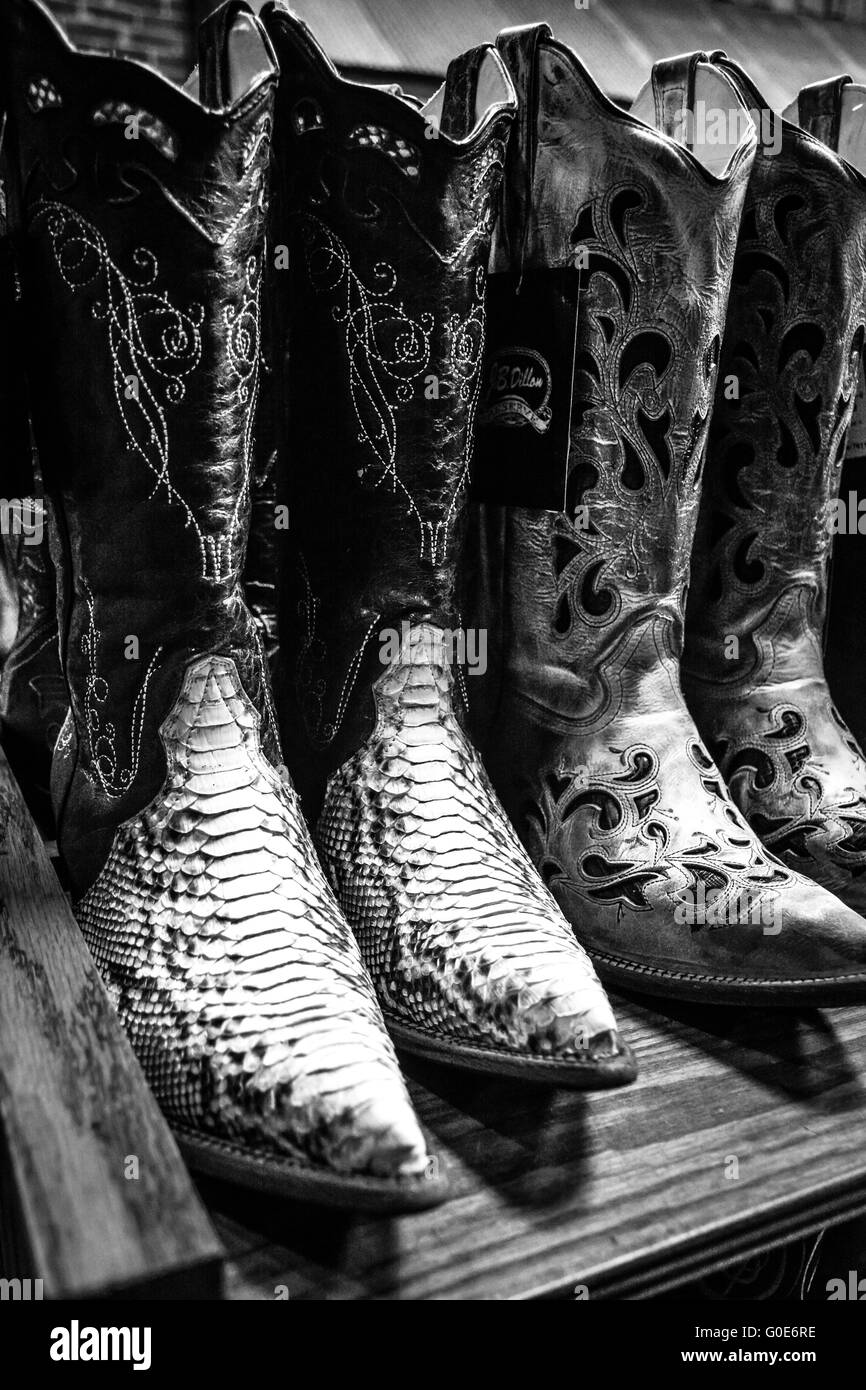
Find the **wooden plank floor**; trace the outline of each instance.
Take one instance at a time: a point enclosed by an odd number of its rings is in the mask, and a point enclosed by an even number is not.
[[[0,1277],[41,1280],[45,1298],[75,1298],[124,1292],[132,1297],[219,1297],[222,1251],[176,1146],[122,1030],[5,757],[0,750]]]
[[[653,1295],[743,1257],[866,1211],[866,1006],[822,1012],[755,1011],[653,1006],[619,1000],[619,1018],[638,1055],[642,1073],[633,1087],[592,1097],[495,1082],[404,1059],[418,1113],[451,1172],[454,1196],[434,1212],[388,1220],[359,1218],[247,1196],[213,1182],[200,1188],[229,1255],[228,1295],[236,1299],[288,1298],[493,1299],[572,1296],[576,1285],[586,1285],[589,1297]]]
[[[453,1199],[438,1211],[396,1219],[359,1218],[254,1196],[209,1180],[199,1187],[229,1258],[226,1292],[235,1299],[306,1298],[483,1299],[571,1297],[580,1285],[593,1297],[657,1295],[730,1262],[866,1212],[866,1007],[820,1012],[713,1010],[618,1000],[619,1019],[638,1056],[641,1077],[632,1088],[590,1096],[493,1081],[403,1058],[416,1108],[452,1177]],[[219,1253],[195,1203],[173,1144],[142,1081],[63,898],[13,781],[0,754],[0,1075],[0,1112],[5,1118],[5,1164],[0,1162],[0,1245],[7,1274],[48,1273],[47,1294],[147,1287],[172,1270],[192,1297],[218,1294]],[[117,1154],[147,1153],[149,1181],[117,1184]],[[96,1056],[114,1058],[97,1088],[86,1086]],[[32,1020],[43,1015],[54,1020],[41,1037]],[[23,1121],[52,1115],[51,1127]]]

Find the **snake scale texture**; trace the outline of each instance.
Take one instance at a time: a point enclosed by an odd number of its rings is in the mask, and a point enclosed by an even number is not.
[[[369,740],[330,780],[316,836],[321,857],[359,942],[389,1023],[455,1042],[537,1058],[622,1070],[624,1080],[628,1064],[611,1009],[590,962],[531,863],[498,802],[478,756],[461,729],[451,706],[452,677],[441,630],[421,623],[407,633],[399,656],[373,685],[378,721]]]
[[[78,920],[157,1098],[169,1120],[282,1152],[297,1152],[340,1171],[422,1172],[427,1162],[423,1138],[414,1120],[396,1059],[354,940],[322,876],[293,792],[264,758],[259,743],[259,717],[241,688],[233,661],[208,656],[189,663],[180,697],[161,730],[169,768],[164,788],[146,808],[119,827],[106,865],[77,908]]]

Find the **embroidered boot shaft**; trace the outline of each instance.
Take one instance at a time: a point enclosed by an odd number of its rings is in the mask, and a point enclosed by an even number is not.
[[[509,153],[503,209],[492,252],[489,347],[475,467],[479,536],[474,548],[477,622],[491,628],[491,685],[478,710],[479,741],[496,788],[536,864],[604,976],[649,992],[735,1002],[753,997],[775,1002],[842,995],[866,984],[866,945],[859,920],[834,898],[790,873],[767,852],[736,809],[687,711],[678,682],[685,599],[705,448],[739,221],[757,140],[742,97],[725,73],[699,53],[659,63],[630,115],[607,101],[576,56],[540,25],[500,35],[499,47],[524,98],[524,119]],[[700,126],[699,112],[722,112],[725,138]]]
[[[738,806],[767,846],[786,863],[838,894],[850,906],[866,910],[866,767],[860,750],[834,706],[823,670],[822,649],[828,573],[841,471],[866,331],[866,178],[806,131],[777,117],[782,143],[761,147],[752,175],[738,244],[693,566],[684,665],[684,686],[691,709]],[[799,94],[803,125],[820,125],[825,107],[835,108],[837,129],[843,83],[833,82]],[[753,105],[763,105],[759,93],[735,66],[723,61]]]
[[[280,702],[289,763],[313,816],[322,859],[360,944],[394,1038],[412,1050],[462,1065],[577,1086],[612,1085],[630,1079],[635,1070],[594,972],[516,839],[454,711],[455,573],[483,347],[485,275],[496,190],[513,109],[513,92],[494,50],[480,48],[451,63],[443,91],[423,110],[392,92],[343,82],[305,27],[280,5],[262,11],[281,69],[274,148],[280,177],[272,229],[274,295],[282,296],[288,433],[281,450],[281,492],[289,509],[280,596]],[[464,694],[474,680],[459,671]]]
[[[428,1179],[425,1149],[370,982],[347,924],[323,878],[291,786],[279,775],[280,752],[263,653],[240,583],[249,521],[252,442],[260,365],[259,306],[275,69],[268,40],[246,6],[233,1],[205,23],[200,54],[199,100],[138,64],[73,51],[40,5],[14,0],[2,12],[3,82],[10,108],[9,163],[15,195],[15,247],[34,335],[30,347],[37,435],[46,488],[57,516],[54,550],[60,585],[58,612],[70,712],[55,755],[54,790],[60,845],[74,885],[77,916],[152,1086],[193,1162],[238,1181],[352,1205],[423,1205],[443,1195],[441,1183]]]

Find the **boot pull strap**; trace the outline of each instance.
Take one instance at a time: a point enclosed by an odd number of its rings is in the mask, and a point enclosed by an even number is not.
[[[843,88],[852,82],[850,75],[841,75],[830,79],[805,86],[798,95],[798,121],[801,127],[838,153]]]
[[[694,113],[696,71],[699,63],[708,61],[708,55],[701,50],[658,61],[652,68],[652,83],[657,128],[669,137],[681,140],[684,133],[688,134],[691,127],[689,117]],[[687,137],[686,146],[691,149],[691,141]]]
[[[459,140],[470,133],[475,123],[475,111],[478,77],[488,46],[479,46],[461,54],[449,62],[446,73],[442,107],[441,132],[449,138]]]
[[[518,114],[508,147],[505,172],[500,191],[500,220],[510,246],[516,241],[514,226],[508,221],[508,209],[516,211],[523,221],[520,236],[520,272],[521,278],[527,240],[534,179],[537,141],[538,97],[539,76],[538,49],[541,42],[552,40],[553,34],[549,24],[537,23],[503,29],[497,36],[496,45],[511,78],[518,100]]]
[[[237,93],[233,88],[231,35],[239,19],[243,18],[261,34],[263,61],[270,56],[268,42],[255,14],[246,0],[229,0],[208,15],[201,23],[198,30],[199,98],[210,109],[221,109],[230,105]]]

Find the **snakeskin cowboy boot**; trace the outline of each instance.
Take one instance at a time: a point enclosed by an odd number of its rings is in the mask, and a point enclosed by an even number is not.
[[[275,67],[267,38],[245,5],[233,3],[207,22],[201,52],[199,100],[137,63],[76,52],[34,0],[10,0],[0,21],[14,210],[11,220],[29,325],[34,424],[45,484],[57,522],[51,536],[59,583],[58,615],[71,708],[54,756],[53,787],[60,849],[72,882],[77,917],[154,1091],[191,1162],[201,1170],[284,1193],[355,1206],[416,1207],[441,1198],[374,993],[347,923],[322,875],[292,789],[284,779],[264,656],[239,586],[249,518],[249,482],[259,366],[259,296]]]
[[[282,6],[261,12],[281,65],[274,146],[280,176],[271,236],[275,257],[273,294],[282,299],[289,440],[282,445],[280,490],[290,518],[281,560],[278,700],[289,766],[313,821],[322,861],[361,946],[393,1037],[408,1050],[461,1066],[577,1087],[601,1087],[632,1079],[634,1067],[597,978],[504,818],[452,702],[460,623],[454,600],[455,566],[483,343],[485,273],[495,192],[513,111],[513,92],[493,48],[481,48],[452,62],[443,91],[423,110],[395,92],[344,82],[304,26]],[[474,678],[458,673],[464,694]]]
[[[862,750],[866,743],[866,626],[860,594],[866,566],[866,528],[863,479],[866,454],[866,380],[861,359],[859,383],[846,443],[835,516],[831,518],[831,553],[824,638],[824,668],[835,705]],[[782,115],[828,145],[861,174],[866,173],[865,88],[844,75],[806,88]]]
[[[605,979],[650,993],[727,1003],[828,1000],[866,989],[866,940],[859,917],[768,854],[732,802],[684,704],[679,677],[690,554],[738,224],[755,151],[756,135],[736,86],[700,52],[660,63],[629,115],[607,100],[574,54],[539,25],[505,32],[497,43],[523,99],[523,118],[507,160],[502,212],[492,251],[489,347],[475,464],[475,574],[467,573],[474,620],[490,629],[492,687],[478,709],[478,739],[493,782],[534,860]]]
[[[765,843],[785,864],[830,889],[852,907],[866,912],[866,761],[830,698],[822,658],[828,564],[836,523],[840,475],[866,331],[866,179],[807,131],[776,118],[782,141],[759,151],[750,183],[738,245],[710,440],[687,620],[683,683],[690,707],[738,806]],[[808,128],[815,106],[838,105],[840,86],[802,91],[799,110]],[[719,57],[752,106],[763,106],[760,95],[737,66]]]

